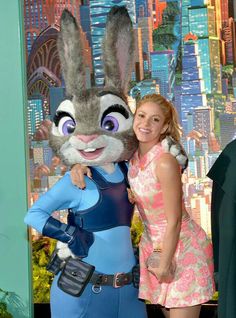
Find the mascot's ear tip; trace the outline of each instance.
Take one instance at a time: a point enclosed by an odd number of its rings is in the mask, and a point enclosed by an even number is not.
[[[64,9],[61,16],[61,21],[68,21],[70,20],[75,21],[75,19],[71,12],[67,9]]]
[[[125,6],[113,6],[109,12],[109,15],[110,17],[115,15],[118,14],[127,14],[125,15],[129,16],[128,12]]]
[[[66,17],[71,15],[70,11],[68,9],[64,9],[61,15],[61,19],[65,19]]]
[[[108,11],[107,20],[108,22],[113,23],[115,21],[119,21],[120,18],[125,17],[129,19],[130,21],[130,17],[127,8],[124,6],[113,6],[109,12]]]

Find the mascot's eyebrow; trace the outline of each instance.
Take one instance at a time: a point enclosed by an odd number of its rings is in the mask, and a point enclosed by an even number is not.
[[[109,107],[109,108],[105,110],[102,116],[101,121],[102,122],[106,115],[112,112],[117,112],[121,114],[127,119],[129,118],[129,114],[125,108],[122,105],[116,104]]]
[[[66,116],[71,117],[71,118],[74,122],[74,119],[70,113],[63,111],[59,111],[54,115],[53,122],[55,123],[56,127],[57,127],[61,118]]]

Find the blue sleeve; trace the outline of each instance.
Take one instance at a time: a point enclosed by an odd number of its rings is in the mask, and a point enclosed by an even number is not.
[[[35,229],[42,234],[42,230],[47,220],[54,211],[62,210],[79,206],[81,198],[81,190],[72,184],[69,173],[66,173],[53,187],[39,198],[28,211],[24,219],[24,222]]]

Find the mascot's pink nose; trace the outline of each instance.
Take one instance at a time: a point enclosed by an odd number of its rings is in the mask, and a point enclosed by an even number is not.
[[[87,143],[97,138],[99,136],[97,135],[93,134],[95,135],[78,135],[76,136],[77,138],[85,143]]]

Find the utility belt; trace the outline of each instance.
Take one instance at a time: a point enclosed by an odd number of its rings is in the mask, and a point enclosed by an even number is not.
[[[54,274],[57,274],[61,271],[59,278],[57,283],[59,288],[65,292],[71,295],[79,297],[83,292],[88,283],[92,283],[92,289],[94,293],[100,293],[102,290],[102,286],[111,286],[115,288],[119,288],[128,285],[133,284],[134,288],[139,288],[139,284],[140,274],[139,265],[135,265],[130,273],[124,273],[106,274],[95,272],[95,266],[87,263],[78,258],[74,258],[70,257],[65,260],[62,260],[58,257],[56,249],[52,255],[48,265],[46,269]]]

